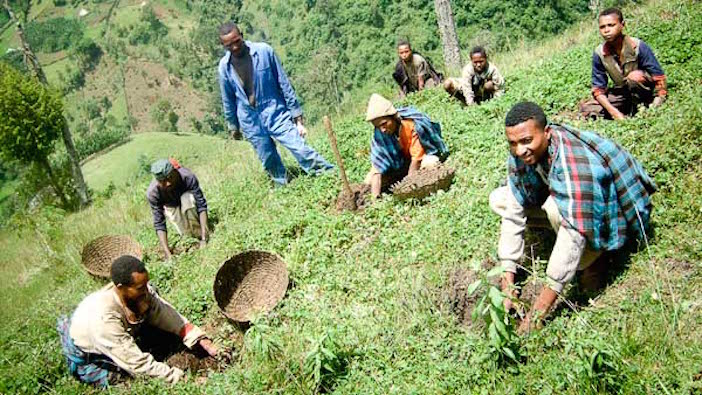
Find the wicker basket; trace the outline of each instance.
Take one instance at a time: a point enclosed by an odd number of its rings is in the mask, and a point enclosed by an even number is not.
[[[105,235],[97,238],[88,243],[83,249],[82,254],[82,264],[89,273],[95,276],[109,278],[110,274],[111,265],[114,260],[123,255],[132,255],[142,260],[142,249],[139,244],[128,236],[124,235]]]
[[[288,273],[285,262],[277,255],[263,251],[252,250],[238,254],[226,261],[219,270],[216,276],[214,284],[214,294],[219,307],[228,318],[237,322],[249,322],[257,312],[269,312],[284,297],[288,284]]]
[[[447,190],[450,186],[455,175],[455,170],[449,166],[440,165],[432,168],[418,170],[415,174],[406,177],[402,180],[394,184],[391,188],[394,198],[401,200],[414,198],[420,200],[439,190]]]

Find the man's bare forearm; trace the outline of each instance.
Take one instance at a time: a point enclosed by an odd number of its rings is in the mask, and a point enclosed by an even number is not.
[[[157,233],[161,247],[164,252],[165,256],[166,259],[170,259],[171,255],[171,252],[168,243],[168,239],[167,232],[162,230],[157,230]]]
[[[411,175],[415,173],[420,169],[421,165],[421,160],[412,160],[409,167],[408,174],[409,175]]]
[[[208,218],[207,211],[201,211],[199,215],[200,224],[201,228],[201,241],[207,241],[209,236],[208,233]]]
[[[608,99],[606,95],[602,94],[595,97],[596,101],[611,115],[613,119],[622,119],[626,117],[618,110],[614,107]]]

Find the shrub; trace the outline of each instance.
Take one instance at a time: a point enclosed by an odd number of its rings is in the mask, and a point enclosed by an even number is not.
[[[79,20],[70,18],[58,17],[42,21],[32,21],[27,24],[25,28],[26,39],[33,48],[33,49],[48,53],[56,52],[67,49],[74,43],[78,42],[83,38],[84,30],[84,26]]]

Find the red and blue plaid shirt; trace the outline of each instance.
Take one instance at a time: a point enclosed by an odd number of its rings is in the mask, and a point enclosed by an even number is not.
[[[538,174],[535,166],[527,165],[517,157],[509,156],[509,184],[515,196],[522,206],[540,207],[550,195],[554,198],[565,225],[577,230],[587,239],[590,247],[596,250],[615,250],[621,248],[631,235],[640,239],[647,231],[652,207],[651,196],[656,190],[655,184],[635,158],[619,145],[592,132],[580,131],[562,125],[550,124],[551,136],[549,152],[542,161],[543,168],[548,169],[547,184]]]

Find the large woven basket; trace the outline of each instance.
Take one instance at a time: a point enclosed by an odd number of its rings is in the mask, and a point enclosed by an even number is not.
[[[142,249],[139,244],[128,236],[124,235],[107,235],[96,238],[83,247],[82,255],[82,264],[89,273],[95,276],[109,278],[111,265],[114,260],[123,255],[132,255],[142,260]]]
[[[214,284],[214,294],[219,307],[228,318],[234,321],[244,323],[250,321],[256,313],[270,311],[284,297],[289,281],[286,263],[278,256],[269,252],[252,250],[241,253],[224,262],[216,276]]]
[[[411,176],[409,175],[399,182],[395,183],[391,188],[394,198],[401,200],[414,198],[420,200],[439,190],[447,190],[450,186],[455,175],[455,169],[444,165],[440,165],[432,168],[424,169],[419,170]]]

